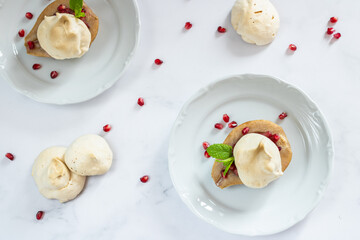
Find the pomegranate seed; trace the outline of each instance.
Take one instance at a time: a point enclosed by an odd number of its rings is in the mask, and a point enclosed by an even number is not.
[[[220,33],[225,33],[226,32],[226,28],[224,28],[220,26],[217,28],[217,31]]]
[[[228,123],[230,119],[230,118],[227,114],[223,114],[223,118],[224,122]]]
[[[19,37],[24,37],[25,33],[25,31],[26,30],[22,29],[21,30],[20,29],[18,33]]]
[[[334,38],[339,39],[341,36],[341,34],[339,33],[337,33],[333,35]]]
[[[12,161],[12,159],[13,161],[15,157],[14,156],[12,153],[6,153],[5,155],[8,159]]]
[[[282,112],[279,116],[279,119],[282,120],[288,116],[286,112]]]
[[[327,29],[327,34],[332,35],[335,31],[335,29],[331,27]]]
[[[202,144],[203,148],[206,150],[210,145],[208,142],[204,141]]]
[[[41,65],[36,63],[37,64],[33,64],[32,68],[35,70],[37,70],[41,68]]]
[[[159,59],[155,59],[154,62],[156,65],[160,65],[163,64],[163,61]]]
[[[224,169],[221,173],[222,178],[227,178],[228,172],[227,172],[225,176],[224,174]]]
[[[35,45],[33,41],[29,41],[27,42],[29,49],[34,49]]]
[[[331,17],[330,20],[331,23],[336,23],[338,20],[338,18],[336,17]]]
[[[233,128],[237,127],[237,123],[234,121],[233,121],[229,123],[228,126],[229,128]]]
[[[280,152],[282,148],[279,146],[278,147],[278,148]]]
[[[42,211],[38,211],[36,215],[36,218],[37,220],[41,220],[43,218],[44,212]]]
[[[232,164],[229,169],[231,170],[235,170],[236,168],[237,167],[233,164]]]
[[[275,143],[280,139],[279,135],[275,134],[272,136],[273,143],[274,141]]]
[[[146,175],[142,177],[141,176],[140,180],[143,184],[144,183],[148,182],[149,178],[149,177],[150,176]]]
[[[58,77],[58,72],[56,71],[52,71],[50,74],[51,78],[54,79],[57,77]]]
[[[191,28],[192,28],[192,24],[190,22],[186,22],[184,28],[188,30]]]
[[[66,10],[66,6],[62,4],[58,6],[57,10],[60,11],[65,11]]]
[[[140,99],[139,97],[137,103],[139,106],[143,106],[145,103],[144,104],[144,99],[140,97]]]
[[[289,48],[291,51],[296,51],[297,49],[296,45],[292,44],[291,45],[290,43]]]
[[[206,158],[210,158],[210,156],[206,150],[204,153],[204,155]]]
[[[242,134],[245,135],[248,133],[249,133],[249,129],[250,128],[246,127],[242,130]]]
[[[26,18],[31,19],[33,18],[33,14],[29,12],[28,12],[25,14]]]
[[[214,127],[217,129],[221,130],[223,128],[223,124],[220,123],[216,123]]]
[[[109,132],[111,129],[112,128],[111,125],[107,124],[108,125],[103,126],[103,131],[105,132]]]

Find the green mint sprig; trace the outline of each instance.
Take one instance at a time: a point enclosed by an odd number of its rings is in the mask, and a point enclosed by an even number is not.
[[[74,11],[75,15],[75,17],[79,18],[81,17],[85,17],[85,13],[83,11],[82,13],[83,4],[83,0],[69,0],[69,4],[71,9]]]
[[[214,144],[210,146],[206,150],[210,156],[216,159],[215,161],[223,163],[224,167],[225,165],[224,175],[225,177],[227,173],[234,161],[233,153],[233,149],[231,146],[224,144]]]

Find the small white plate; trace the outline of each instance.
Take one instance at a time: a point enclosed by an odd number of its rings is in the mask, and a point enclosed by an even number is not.
[[[24,38],[18,37],[18,31],[23,28],[27,34],[32,28],[43,9],[48,5],[51,1],[0,0],[0,31],[3,35],[0,39],[0,76],[9,82],[15,90],[39,102],[58,104],[67,104],[81,102],[91,99],[112,86],[120,77],[128,65],[138,45],[140,24],[137,4],[135,0],[87,0],[86,2],[99,18],[99,32],[90,49],[82,58],[62,61],[28,55],[24,46]],[[59,71],[59,76],[55,79],[50,79],[50,72],[54,70]],[[34,63],[40,63],[43,67],[36,71],[31,68]],[[29,20],[25,18],[26,11],[34,14],[33,19]]]
[[[323,194],[328,183],[333,165],[333,158],[334,152],[332,139],[328,125],[324,117],[316,105],[307,95],[297,88],[271,76],[246,74],[232,77],[214,83],[196,93],[183,107],[174,125],[171,136],[169,150],[169,169],[173,183],[181,198],[191,211],[207,222],[223,230],[231,233],[251,236],[272,234],[285,230],[300,221],[316,206]],[[263,189],[253,189],[242,186],[233,186],[222,190],[215,185],[211,177],[211,172],[213,160],[204,157],[203,140],[212,143],[222,143],[231,130],[227,126],[220,130],[214,129],[214,124],[222,121],[222,116],[225,112],[239,124],[249,120],[266,119],[281,125],[286,133],[293,150],[293,158],[283,176]],[[282,121],[278,119],[278,115],[284,111],[288,112],[288,117]]]

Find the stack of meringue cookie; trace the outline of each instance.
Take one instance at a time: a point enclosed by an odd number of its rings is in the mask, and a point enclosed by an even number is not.
[[[48,148],[41,152],[35,161],[32,170],[32,175],[41,194],[45,197],[51,199],[56,199],[63,203],[76,198],[83,189],[86,181],[86,176],[100,175],[106,173],[110,168],[112,164],[113,154],[106,140],[98,135],[92,134],[82,136],[77,139],[67,148],[58,146]]]

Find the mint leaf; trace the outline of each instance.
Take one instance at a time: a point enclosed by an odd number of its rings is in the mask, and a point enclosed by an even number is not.
[[[85,15],[82,11],[83,4],[83,0],[69,0],[69,5],[71,9],[75,12],[75,17],[80,18],[80,17],[84,17]]]
[[[234,161],[234,157],[231,157],[224,160],[222,160],[216,159],[215,161],[223,163],[224,165],[230,162],[233,162]]]
[[[229,169],[234,161],[234,157],[231,162],[227,162],[227,163],[223,165],[226,166],[226,167],[223,174],[224,174],[225,177],[226,175],[229,170]]]
[[[224,144],[214,144],[210,146],[207,149],[208,154],[212,157],[217,159],[221,159],[224,160],[229,158],[232,157],[233,153],[232,152],[232,147],[228,145]]]

